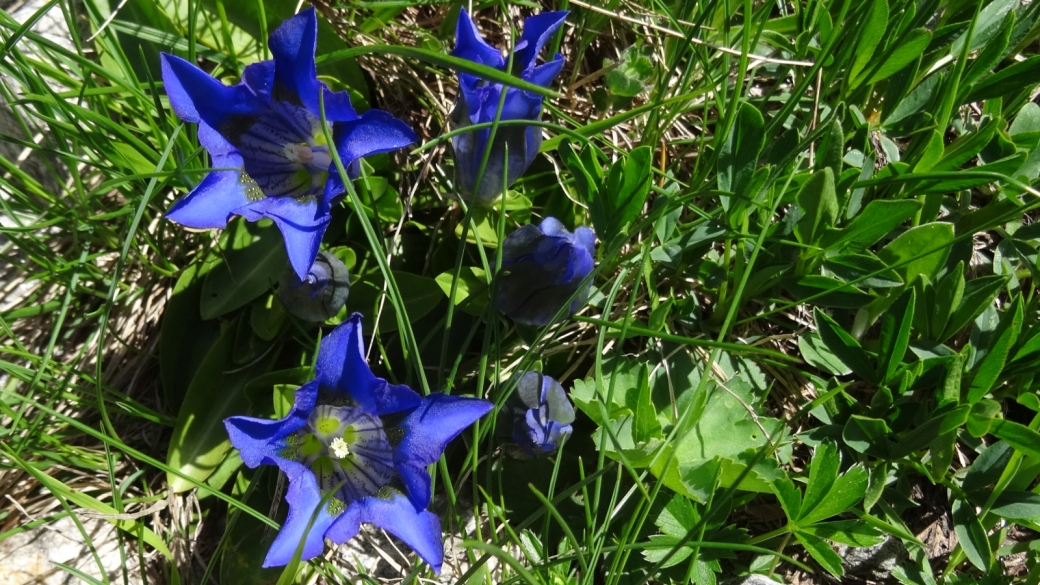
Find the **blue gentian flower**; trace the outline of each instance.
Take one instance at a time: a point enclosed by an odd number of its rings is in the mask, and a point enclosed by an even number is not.
[[[586,301],[591,283],[582,286],[582,282],[594,268],[595,234],[591,229],[583,226],[570,233],[556,218],[546,217],[539,226],[529,224],[511,233],[503,242],[502,268],[496,294],[496,305],[500,311],[521,324],[541,326],[550,323],[553,317],[569,302],[567,316],[577,312]]]
[[[462,194],[475,194],[478,199],[487,202],[498,196],[521,176],[537,156],[542,140],[542,128],[534,126],[501,126],[497,130],[485,170],[478,187],[475,183],[490,133],[490,128],[458,134],[452,138],[459,189]],[[500,120],[539,120],[544,97],[537,94],[487,81],[475,76],[459,72],[460,95],[449,121],[452,130],[494,121],[502,93],[506,93]],[[561,26],[568,11],[541,13],[525,19],[523,33],[513,52],[513,71],[527,81],[547,88],[564,66],[564,57],[558,53],[551,61],[536,66],[537,57],[554,32]],[[455,48],[451,55],[504,71],[508,63],[499,51],[484,41],[466,10],[461,9],[457,26]],[[508,148],[508,177],[503,185],[506,162]]]
[[[337,314],[345,304],[350,292],[349,271],[341,260],[329,252],[320,251],[304,279],[300,279],[291,267],[287,267],[280,280],[278,290],[279,297],[286,309],[296,317],[309,321],[322,322]]]
[[[282,232],[291,266],[302,280],[313,263],[330,217],[330,206],[346,189],[335,167],[320,123],[319,93],[323,96],[326,118],[331,125],[334,147],[353,178],[359,170],[356,161],[365,156],[396,150],[417,140],[409,127],[383,110],[369,110],[359,117],[352,108],[347,91],[332,92],[316,78],[315,56],[317,21],[313,7],[285,20],[270,36],[269,43],[273,59],[246,66],[241,83],[229,87],[183,59],[167,54],[162,54],[162,78],[174,112],[186,122],[199,124],[199,140],[211,156],[214,169],[193,191],[173,204],[166,217],[192,228],[224,228],[232,215],[241,215],[251,222],[270,217]]]
[[[494,407],[485,400],[436,393],[423,398],[405,385],[394,385],[374,376],[365,361],[360,316],[356,313],[321,341],[313,380],[296,390],[294,408],[281,421],[237,416],[224,420],[232,445],[240,451],[243,462],[252,469],[262,464],[277,465],[290,480],[286,496],[290,510],[264,561],[263,567],[287,565],[302,540],[302,560],[313,558],[323,552],[325,538],[340,544],[357,535],[361,523],[369,523],[396,535],[439,573],[444,552],[439,518],[426,509],[431,499],[431,478],[426,467],[439,459],[449,441]],[[323,497],[331,494],[326,505],[320,506]]]
[[[562,386],[552,378],[536,372],[527,372],[518,380],[517,395],[520,406],[514,407],[513,440],[530,456],[553,453],[569,437],[572,431],[571,423],[575,420],[575,411]]]

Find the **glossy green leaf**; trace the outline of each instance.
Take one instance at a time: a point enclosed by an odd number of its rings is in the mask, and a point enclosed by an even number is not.
[[[464,312],[474,315],[478,315],[482,313],[488,302],[489,288],[484,270],[474,267],[462,267],[455,290],[454,304],[457,306],[468,300],[463,307]],[[445,272],[434,278],[437,284],[445,295],[450,297],[454,279],[454,272]]]
[[[617,235],[628,232],[637,216],[641,213],[650,189],[653,160],[653,152],[647,145],[635,149],[621,162],[613,164],[602,188],[590,203],[590,211],[597,234],[604,242],[612,242]]]
[[[891,444],[888,438],[891,430],[883,420],[859,415],[851,415],[845,425],[842,436],[846,444],[855,451],[885,458],[891,450]]]
[[[281,234],[275,226],[260,227],[256,224],[240,219],[230,225],[227,238],[223,240],[225,248],[220,255],[221,260],[211,269],[204,280],[201,294],[200,311],[203,319],[214,319],[247,304],[265,292],[275,284],[288,263]]]
[[[233,364],[234,343],[236,327],[229,327],[214,344],[199,368],[188,389],[169,443],[167,461],[170,467],[200,482],[210,476],[222,462],[231,448],[223,422],[228,416],[248,414],[249,403],[244,387],[249,381],[265,372],[270,366],[271,360],[262,360],[250,366],[238,367]],[[194,485],[175,473],[167,473],[167,481],[172,491],[179,493],[191,489]]]
[[[904,282],[913,282],[920,274],[933,278],[948,256],[954,236],[953,224],[936,222],[915,227],[906,231],[879,251],[878,256],[890,266],[896,269],[903,277]]]
[[[1040,518],[1040,495],[1031,492],[1013,491],[1005,491],[998,497],[989,511],[999,517],[1015,520],[1030,520],[1034,522]]]
[[[171,413],[178,411],[194,375],[213,344],[220,337],[220,325],[213,321],[204,321],[200,316],[199,307],[202,291],[203,277],[214,264],[192,264],[179,276],[164,312],[160,330],[159,363],[164,395]]]

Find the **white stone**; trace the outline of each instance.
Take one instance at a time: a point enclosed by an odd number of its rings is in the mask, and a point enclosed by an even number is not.
[[[86,540],[71,518],[66,516],[54,521],[15,535],[0,541],[0,583],[7,585],[70,585],[82,583],[80,579],[55,564],[60,563],[77,569],[101,581],[123,582],[124,559],[120,555],[117,529],[107,521],[87,518],[80,519],[90,540]],[[142,583],[136,555],[132,547],[124,547],[126,568],[130,585]],[[108,577],[104,579],[87,542],[92,543]]]

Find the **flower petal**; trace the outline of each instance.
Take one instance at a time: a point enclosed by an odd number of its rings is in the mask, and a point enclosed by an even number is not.
[[[502,69],[506,63],[499,50],[484,41],[467,11],[463,8],[459,13],[456,31],[456,46],[450,55],[498,69]]]
[[[375,377],[365,360],[360,313],[355,313],[321,341],[316,366],[316,377],[324,388],[334,389],[347,394],[367,413],[381,416],[416,407],[422,402],[419,396],[407,386],[389,384],[385,379]]]
[[[552,35],[563,23],[569,11],[558,11],[556,12],[545,12],[526,18],[524,22],[523,32],[520,40],[516,45],[514,59],[524,71],[533,66],[543,46],[548,42]]]
[[[291,561],[301,541],[304,541],[301,560],[307,560],[321,554],[324,549],[324,535],[336,518],[329,514],[327,504],[318,511],[313,523],[308,530],[311,519],[321,502],[322,497],[313,473],[308,472],[291,479],[286,496],[289,507],[288,515],[270,548],[262,566],[265,568],[286,565]]]
[[[323,91],[324,97],[323,97],[326,119],[329,122],[344,122],[356,120],[358,117],[350,101],[349,95],[348,91],[333,92],[324,86]]]
[[[275,63],[273,60],[265,60],[247,65],[243,71],[242,80],[251,91],[258,96],[266,100],[270,100],[274,83]]]
[[[280,26],[271,33],[268,43],[275,61],[274,98],[302,105],[314,114],[319,115],[318,93],[322,85],[317,79],[315,60],[317,25],[316,11],[312,6],[284,21]]]
[[[306,423],[311,410],[313,410],[317,396],[318,384],[313,381],[297,389],[293,408],[285,418],[278,420],[263,419],[241,416],[228,417],[224,422],[231,444],[240,451],[243,462],[252,469],[265,462],[277,465],[293,477],[302,471],[285,464],[300,465],[283,459],[278,452],[283,446],[283,439],[303,427]]]
[[[405,432],[403,438],[395,449],[394,456],[395,464],[425,466],[433,463],[439,459],[448,443],[460,433],[493,408],[493,404],[485,400],[438,393],[434,393],[422,399],[421,404],[407,416],[400,426]]]
[[[177,200],[165,215],[170,220],[185,226],[198,229],[223,228],[237,209],[251,202],[246,194],[246,187],[239,180],[241,173],[237,171],[215,171],[210,173],[187,195]]]
[[[345,511],[338,516],[326,532],[325,537],[337,544],[342,544],[355,537],[359,532],[361,520],[361,501],[350,503]]]
[[[250,119],[264,112],[267,107],[265,101],[253,94],[245,84],[226,86],[186,60],[166,53],[161,55],[163,81],[171,100],[171,105],[182,119],[189,122],[203,121],[225,136],[235,133],[242,124],[244,119]]]
[[[521,77],[525,80],[534,83],[543,87],[548,87],[560,72],[564,65],[565,61],[562,55],[557,53],[553,60],[538,66],[531,68],[523,73]]]
[[[574,240],[587,251],[590,259],[592,258],[595,252],[595,233],[590,228],[583,226],[579,226],[574,233]]]
[[[361,501],[361,521],[370,523],[394,535],[406,543],[428,564],[439,574],[443,558],[443,541],[439,517],[425,510],[417,511],[406,497],[395,493],[389,500],[371,496]]]
[[[305,278],[317,255],[322,237],[331,219],[329,215],[319,213],[319,204],[314,198],[296,199],[288,197],[268,197],[242,208],[238,211],[249,221],[256,221],[264,217],[272,219],[282,233],[290,265],[301,280]]]
[[[334,141],[342,162],[346,165],[366,156],[393,151],[418,141],[417,137],[407,124],[382,110],[368,110],[355,121],[337,123],[334,130]],[[335,173],[335,166],[330,167],[330,173]]]
[[[429,472],[425,466],[401,463],[394,466],[404,486],[406,495],[417,510],[427,508],[432,498],[432,480]]]

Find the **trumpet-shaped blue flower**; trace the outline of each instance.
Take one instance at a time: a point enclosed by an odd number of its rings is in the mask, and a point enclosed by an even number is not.
[[[552,378],[536,372],[527,372],[520,378],[517,389],[517,395],[520,405],[513,408],[513,440],[530,456],[553,453],[570,436],[575,415],[573,407],[562,386]]]
[[[458,134],[452,138],[459,189],[464,194],[475,194],[479,200],[490,201],[499,195],[523,174],[537,156],[542,140],[542,128],[534,126],[502,126],[497,129],[485,170],[478,186],[477,177],[490,134],[490,128]],[[505,95],[500,120],[539,120],[544,97],[527,91],[489,82],[478,77],[459,72],[460,95],[449,121],[452,129],[464,128],[472,124],[489,123],[495,119],[503,91]],[[568,11],[542,13],[525,19],[521,40],[514,46],[512,69],[524,80],[547,88],[564,66],[564,57],[557,53],[551,61],[536,66],[537,57],[554,32],[561,26]],[[508,62],[499,51],[484,41],[468,13],[462,8],[457,25],[455,48],[451,55],[504,71]]]
[[[529,224],[511,233],[503,243],[503,259],[496,296],[496,305],[499,310],[519,323],[539,326],[548,324],[563,307],[568,306],[567,316],[577,312],[587,300],[590,283],[582,286],[582,282],[594,268],[595,234],[591,229],[583,226],[570,233],[556,218],[546,217],[539,226]]]
[[[286,309],[296,317],[309,321],[322,322],[337,314],[345,304],[350,292],[349,271],[341,260],[329,252],[320,251],[304,279],[300,279],[292,268],[288,267],[280,279],[278,290],[279,297]]]
[[[415,550],[421,558],[439,572],[443,555],[440,519],[426,509],[431,499],[431,478],[426,467],[439,459],[449,441],[494,407],[488,401],[436,393],[423,398],[405,385],[394,385],[374,376],[365,361],[360,316],[356,313],[321,341],[315,368],[316,378],[296,391],[294,407],[283,420],[233,417],[224,420],[232,445],[240,450],[243,463],[252,468],[264,464],[276,465],[288,476],[288,516],[265,558],[264,567],[287,565],[302,542],[302,560],[322,553],[325,538],[340,544],[357,535],[361,523],[370,523],[397,536]]]
[[[185,60],[168,54],[162,54],[162,78],[174,112],[186,122],[199,124],[199,140],[210,154],[214,170],[186,196],[177,201],[166,214],[169,219],[192,228],[223,228],[232,215],[241,215],[251,222],[265,217],[273,220],[283,235],[289,260],[298,277],[304,279],[314,260],[329,220],[331,204],[346,191],[331,157],[333,147],[354,177],[357,172],[356,161],[365,156],[395,150],[416,141],[416,135],[401,121],[381,110],[370,110],[359,117],[352,108],[347,91],[332,92],[316,78],[315,56],[317,21],[313,7],[285,20],[270,36],[269,43],[273,59],[246,66],[239,84],[228,87]],[[333,145],[328,144],[321,126],[320,101],[323,97],[327,122],[331,124]]]

